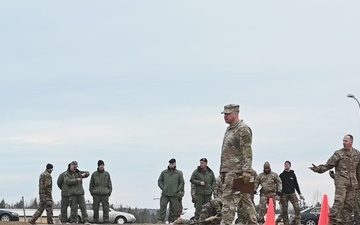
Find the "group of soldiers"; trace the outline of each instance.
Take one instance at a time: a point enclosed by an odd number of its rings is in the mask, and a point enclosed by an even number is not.
[[[78,170],[78,164],[76,161],[72,161],[68,166],[67,170],[60,174],[57,181],[58,186],[61,190],[61,214],[59,219],[61,223],[72,223],[83,222],[88,225],[88,215],[86,209],[86,205],[84,196],[85,192],[83,186],[83,179],[86,179],[91,174],[87,171],[82,171]],[[112,192],[112,184],[110,174],[105,169],[105,161],[99,160],[97,164],[97,170],[92,173],[89,186],[89,191],[93,198],[93,212],[94,210],[93,219],[94,223],[99,223],[99,213],[100,203],[102,204],[103,210],[103,223],[109,223],[109,197]],[[53,170],[53,164],[47,164],[45,172],[40,175],[39,182],[39,207],[29,221],[30,224],[35,224],[37,220],[42,214],[44,210],[46,210],[47,216],[47,224],[53,224],[53,212],[52,205],[53,207],[52,188],[52,178],[51,174]],[[80,208],[83,221],[78,221],[78,208]],[[67,209],[70,205],[71,210],[69,219],[68,216]]]
[[[221,156],[220,175],[215,179],[214,173],[207,165],[207,158],[200,159],[200,164],[196,170],[192,174],[190,181],[192,185],[192,200],[195,205],[195,223],[218,223],[222,225],[231,225],[237,212],[240,221],[245,224],[253,224],[264,223],[264,216],[267,211],[267,206],[269,199],[280,200],[282,208],[282,218],[285,225],[290,225],[287,212],[288,208],[288,202],[291,202],[295,210],[295,219],[296,225],[300,225],[300,211],[299,200],[295,192],[299,194],[300,198],[304,199],[300,191],[294,171],[290,169],[291,165],[290,161],[286,161],[284,172],[279,176],[272,171],[268,162],[264,164],[264,171],[257,176],[256,172],[252,169],[252,130],[239,117],[239,105],[231,104],[224,106],[223,112],[225,121],[229,126],[225,133],[222,146]],[[161,172],[158,181],[158,185],[162,192],[160,200],[160,213],[158,217],[158,223],[164,223],[167,204],[170,203],[170,211],[168,221],[176,223],[184,223],[191,222],[179,219],[182,207],[181,201],[184,194],[184,180],[182,172],[176,168],[176,160],[172,158],[169,162],[168,168]],[[241,179],[244,185],[248,184],[255,181],[255,187],[252,193],[245,193],[235,192],[233,188],[233,183],[234,179]],[[261,209],[258,217],[256,214],[253,194],[257,194],[257,190],[260,186],[260,201]]]

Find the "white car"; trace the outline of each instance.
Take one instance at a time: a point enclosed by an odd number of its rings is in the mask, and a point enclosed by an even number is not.
[[[194,220],[195,218],[195,208],[193,207],[189,207],[191,208],[184,208],[180,217],[183,219],[188,220]]]
[[[136,220],[135,216],[129,213],[121,212],[110,208],[109,211],[109,222],[112,223],[119,224],[130,223],[134,223]],[[86,208],[89,222],[92,223],[93,221],[93,210],[92,203],[86,203]],[[99,215],[99,222],[102,223],[103,221],[103,209],[101,205],[100,204]],[[78,209],[78,221],[80,222],[84,222],[82,216],[81,211],[82,210]],[[68,207],[68,215],[70,218],[70,211],[71,211],[70,207]]]

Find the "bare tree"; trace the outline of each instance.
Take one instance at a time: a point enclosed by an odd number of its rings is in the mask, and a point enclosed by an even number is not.
[[[322,195],[320,191],[318,190],[316,190],[313,195],[313,205],[316,206],[321,206],[322,199]]]

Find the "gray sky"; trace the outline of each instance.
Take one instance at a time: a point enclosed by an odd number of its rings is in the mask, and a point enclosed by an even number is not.
[[[256,1],[101,1],[57,1],[1,1],[0,6],[0,77],[0,145],[2,162],[0,166],[0,197],[13,204],[23,196],[28,200],[38,196],[38,177],[49,161],[54,165],[53,180],[55,184],[58,175],[65,170],[70,161],[77,160],[81,170],[95,171],[97,160],[102,159],[112,176],[114,191],[109,201],[116,205],[158,208],[160,191],[157,185],[158,176],[167,166],[169,158],[177,158],[178,169],[184,172],[186,184],[184,206],[191,206],[189,178],[203,156],[209,159],[209,166],[218,175],[222,140],[226,126],[220,113],[225,104],[236,103],[241,105],[241,116],[253,131],[253,167],[260,173],[265,160],[271,163],[273,171],[281,174],[284,160],[290,160],[297,175],[301,189],[308,203],[313,204],[313,194],[317,191],[329,195],[332,204],[334,189],[332,181],[327,174],[319,175],[309,170],[308,165],[325,163],[335,150],[341,148],[343,135],[349,132],[355,136],[355,148],[360,142],[360,119],[356,101],[345,96],[350,92],[360,97],[359,39],[360,3],[356,1],[303,1],[299,2],[283,1],[260,2]],[[54,184],[53,195],[55,201],[61,200],[59,190]],[[91,200],[87,180],[84,184],[87,199]]]

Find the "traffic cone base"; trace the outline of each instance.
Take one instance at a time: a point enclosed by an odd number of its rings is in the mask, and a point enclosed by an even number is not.
[[[269,199],[268,208],[265,221],[264,225],[275,225],[275,217],[274,206],[273,199],[271,198]]]
[[[329,221],[329,210],[328,199],[327,195],[325,195],[323,196],[323,200],[322,202],[320,214],[318,222],[318,225],[328,225]]]

